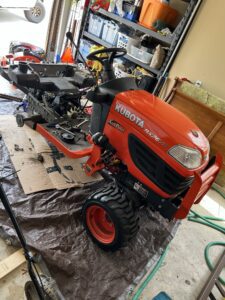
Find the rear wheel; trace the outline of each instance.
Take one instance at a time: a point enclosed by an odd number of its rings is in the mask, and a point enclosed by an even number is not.
[[[115,184],[112,184],[97,191],[87,199],[83,207],[83,221],[85,229],[95,243],[104,250],[109,250],[114,251],[125,245],[131,238],[135,236],[138,230],[138,220],[131,202],[126,197],[122,190]]]
[[[44,19],[45,15],[45,8],[42,2],[38,1],[37,1],[35,6],[29,10],[25,10],[24,13],[27,20],[33,23],[39,23]]]

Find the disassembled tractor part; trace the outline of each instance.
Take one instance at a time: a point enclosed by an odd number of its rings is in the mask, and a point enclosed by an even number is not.
[[[61,137],[63,141],[69,144],[74,144],[75,142],[74,135],[70,133],[65,132],[61,134]]]

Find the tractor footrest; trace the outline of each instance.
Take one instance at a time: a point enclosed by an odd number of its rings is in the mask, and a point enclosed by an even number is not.
[[[51,128],[48,128],[46,124],[37,124],[36,127],[36,131],[38,132],[50,142],[59,150],[66,156],[74,159],[83,157],[87,156],[91,156],[90,155],[92,151],[92,145],[91,145],[86,141],[79,141],[78,144],[72,145],[65,142],[61,140],[60,135],[57,131]]]

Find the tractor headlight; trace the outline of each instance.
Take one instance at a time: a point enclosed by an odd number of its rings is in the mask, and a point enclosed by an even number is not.
[[[168,153],[176,160],[182,165],[188,169],[193,169],[198,168],[201,164],[202,160],[202,156],[199,150],[194,149],[179,145],[177,145],[170,149]]]

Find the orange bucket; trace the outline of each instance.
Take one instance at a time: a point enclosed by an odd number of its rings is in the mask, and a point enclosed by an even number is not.
[[[172,27],[175,27],[177,24],[178,12],[167,4],[159,2],[161,1],[159,0],[144,0],[139,19],[139,23],[143,26],[151,29],[154,30],[153,26],[152,26],[155,21],[160,20]]]

